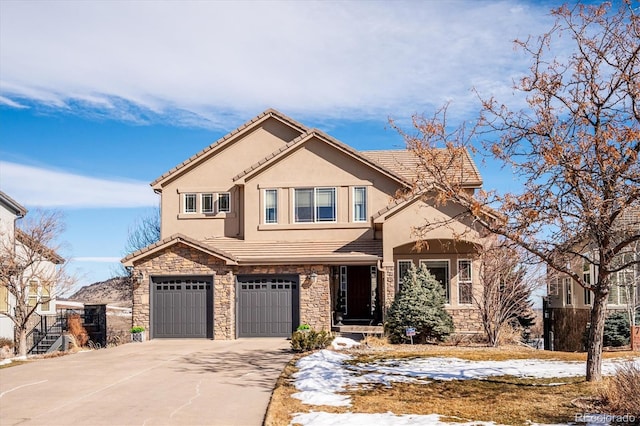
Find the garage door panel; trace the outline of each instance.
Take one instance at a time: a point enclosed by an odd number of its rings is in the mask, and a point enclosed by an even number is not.
[[[298,311],[298,278],[293,276],[269,276],[265,277],[241,276],[238,279],[238,332],[240,337],[289,337],[295,324],[297,327]]]
[[[152,317],[152,338],[183,338],[212,337],[212,311],[213,307],[212,298],[212,278],[200,278],[196,277],[178,278],[154,277],[152,283],[153,300]]]

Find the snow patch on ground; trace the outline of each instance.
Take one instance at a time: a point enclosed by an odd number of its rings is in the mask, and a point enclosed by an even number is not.
[[[437,357],[391,360],[355,365],[346,362],[353,359],[350,355],[328,350],[323,350],[300,359],[297,363],[298,372],[294,374],[294,385],[298,391],[292,396],[309,405],[351,406],[351,400],[348,395],[340,394],[350,389],[361,388],[382,384],[387,386],[399,382],[427,383],[432,380],[466,380],[508,375],[523,378],[564,378],[584,375],[586,363],[550,360],[528,359],[518,359],[502,361],[471,361],[454,358]],[[495,426],[495,423],[478,422],[464,423],[443,423],[438,415],[396,415],[392,413],[378,414],[350,413],[341,414],[316,412],[301,414],[297,414],[293,421],[307,426],[320,426],[336,424],[390,426],[419,425],[487,425]],[[602,370],[604,375],[612,375],[618,366],[630,360],[604,360]],[[640,356],[632,360],[640,369]]]
[[[360,345],[360,343],[352,339],[341,337],[336,337],[333,341],[331,345],[334,350],[347,349],[349,349]]]
[[[426,415],[396,415],[392,413],[369,414],[359,413],[346,413],[342,414],[319,412],[310,412],[312,413],[296,414],[292,421],[292,424],[301,424],[305,426],[333,426],[343,424],[351,426],[369,426],[373,424],[377,426],[411,426],[424,425],[447,426],[498,426],[495,422],[473,422],[453,423],[441,421],[440,416],[436,414]]]

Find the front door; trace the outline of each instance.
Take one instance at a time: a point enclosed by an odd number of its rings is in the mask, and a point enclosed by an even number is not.
[[[347,285],[347,310],[345,318],[350,320],[363,319],[368,320],[372,318],[371,309],[372,298],[371,293],[371,277],[370,266],[348,266],[346,269],[347,275],[346,279]]]

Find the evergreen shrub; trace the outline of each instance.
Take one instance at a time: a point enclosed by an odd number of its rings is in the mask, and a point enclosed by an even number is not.
[[[616,347],[628,345],[630,342],[630,325],[627,314],[622,312],[614,312],[606,319],[604,329],[604,338],[603,342],[604,346]]]
[[[429,272],[424,265],[417,269],[413,266],[403,278],[401,289],[389,309],[384,326],[386,335],[391,343],[405,343],[410,339],[406,335],[406,327],[415,327],[416,334],[413,338],[416,343],[424,343],[438,341],[442,341],[454,331],[454,325],[451,317],[444,307],[446,301],[444,290],[441,283]]]

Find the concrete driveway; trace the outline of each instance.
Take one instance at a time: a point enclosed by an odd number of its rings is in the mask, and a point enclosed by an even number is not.
[[[154,340],[142,343],[132,343],[112,348],[79,353],[58,358],[41,360],[0,370],[0,422],[2,426],[17,425],[261,425],[275,383],[284,366],[292,357],[288,340],[273,338],[257,338],[231,341],[194,340]]]

